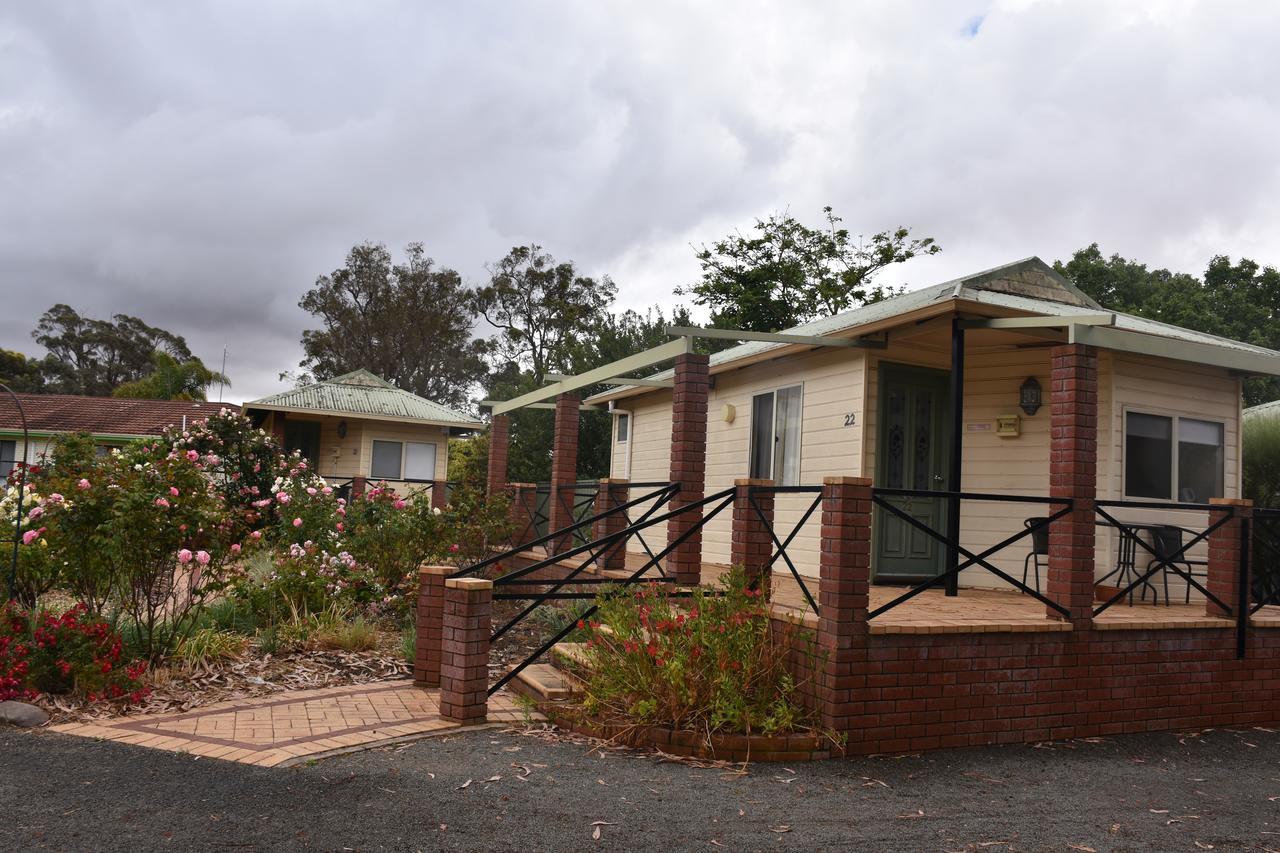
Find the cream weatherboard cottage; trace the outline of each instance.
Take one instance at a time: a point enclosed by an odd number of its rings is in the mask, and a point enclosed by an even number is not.
[[[467,415],[397,387],[366,370],[358,370],[324,381],[308,384],[243,404],[243,413],[276,435],[287,450],[299,450],[325,479],[360,493],[367,483],[384,481],[404,492],[444,483],[448,476],[448,437],[477,430],[483,425]],[[444,489],[439,487],[432,496],[443,500]]]
[[[1097,498],[1199,504],[1240,495],[1241,380],[1246,374],[1280,374],[1280,353],[1104,309],[1035,257],[903,295],[722,350],[709,358],[703,494],[711,494],[749,477],[784,486],[819,484],[829,476],[868,477],[880,488],[1040,496],[1049,495],[1051,351],[1065,343],[1087,345],[1097,361]],[[614,421],[610,476],[638,482],[673,480],[673,370],[634,386],[615,376],[615,386],[584,401],[588,406],[608,408]],[[879,583],[917,582],[942,572],[948,555],[937,539],[880,509],[874,525],[873,580]],[[961,502],[959,525],[963,546],[975,551],[995,545],[1050,508],[968,499]],[[916,496],[889,499],[923,524],[941,532],[954,525],[947,501]],[[731,561],[730,519],[726,513],[702,529],[701,557],[707,564]],[[787,551],[802,574],[817,575],[819,540],[816,523],[800,529]],[[1122,536],[1105,525],[1095,537],[1099,578],[1119,564]],[[778,493],[775,522],[782,533],[798,522],[811,501],[808,495]],[[1190,524],[1189,513],[1133,507],[1123,520],[1137,525]],[[1031,557],[1029,538],[1022,547],[1005,549],[991,559],[997,567],[1019,578]],[[992,572],[965,572],[963,584],[1004,586]],[[712,330],[672,331],[741,339],[748,333]],[[543,392],[543,400],[565,390],[564,382]],[[665,539],[661,530],[646,535],[649,541]],[[1201,544],[1186,556],[1203,559]]]

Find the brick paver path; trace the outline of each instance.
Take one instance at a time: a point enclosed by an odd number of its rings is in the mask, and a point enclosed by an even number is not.
[[[409,680],[278,693],[262,697],[225,702],[187,712],[123,717],[110,720],[57,725],[53,731],[268,767],[299,762],[334,751],[375,745],[379,742],[460,728],[459,724],[442,719],[438,707],[439,691],[415,688]],[[500,694],[489,699],[488,722],[515,722],[527,716],[510,697]]]

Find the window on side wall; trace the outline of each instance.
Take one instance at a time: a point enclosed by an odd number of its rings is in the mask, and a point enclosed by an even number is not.
[[[436,447],[435,443],[406,442],[404,446],[404,471],[403,480],[434,480],[436,464]]]
[[[370,471],[370,477],[375,480],[401,480],[401,466],[403,447],[402,443],[396,441],[374,440],[372,444],[372,455]]]
[[[630,414],[621,413],[615,416],[616,424],[616,439],[617,443],[625,443],[629,440]]]
[[[17,463],[16,454],[16,440],[4,440],[0,442],[0,478],[7,478]]]
[[[1223,422],[1129,411],[1125,414],[1125,496],[1202,503],[1224,494],[1225,466],[1225,430]]]
[[[752,400],[751,439],[749,472],[752,478],[772,480],[780,486],[799,485],[801,413],[801,386],[797,385],[755,395]]]

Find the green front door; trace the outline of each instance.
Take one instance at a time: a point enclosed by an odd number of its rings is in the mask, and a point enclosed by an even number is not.
[[[949,454],[948,425],[949,379],[947,372],[883,363],[879,368],[879,410],[875,484],[884,488],[936,491],[945,490]],[[942,574],[946,549],[934,538],[889,511],[877,507],[874,523],[874,577],[880,582],[917,582]],[[944,499],[913,496],[886,499],[929,528],[945,534],[948,508]]]

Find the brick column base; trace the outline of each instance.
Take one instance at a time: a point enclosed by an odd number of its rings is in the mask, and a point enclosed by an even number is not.
[[[538,538],[533,520],[537,504],[537,488],[535,484],[521,483],[512,483],[507,485],[513,497],[509,510],[512,523],[512,541],[515,548]]]
[[[419,571],[419,586],[415,618],[415,642],[414,685],[421,687],[438,687],[440,683],[445,586],[446,578],[454,569],[447,566],[422,566]]]
[[[679,490],[669,503],[673,512],[701,500],[705,497],[706,447],[710,380],[708,355],[687,353],[676,357],[674,385],[672,395],[672,439],[670,453],[670,481],[679,484]],[[667,565],[679,585],[694,586],[701,582],[702,558],[702,530],[698,529],[704,512],[699,509],[686,511],[669,519],[667,523],[667,541],[669,546],[693,529],[667,556]]]
[[[818,650],[824,656],[819,691],[823,727],[836,732],[851,731],[859,718],[859,693],[865,686],[866,674],[859,672],[859,664],[865,660],[867,640],[871,554],[872,481],[868,478],[830,477],[824,479],[823,491],[819,591]]]
[[[1046,596],[1069,611],[1071,621],[1076,629],[1086,630],[1091,627],[1095,573],[1095,506],[1097,479],[1097,356],[1094,348],[1076,343],[1054,347],[1051,352],[1050,495],[1057,498],[1070,498],[1074,509],[1050,526]],[[1049,618],[1062,618],[1062,614],[1046,606]],[[1056,511],[1061,504],[1050,507]]]
[[[768,490],[755,491],[754,499],[760,513],[752,506],[750,488],[755,487],[773,487],[773,481],[766,479],[738,479],[734,481],[735,490],[731,542],[731,565],[742,567],[749,582],[768,596],[771,585],[771,572],[766,567],[773,553],[773,543],[770,534],[774,516],[775,493]]]
[[[1206,614],[1210,616],[1230,616],[1238,605],[1239,595],[1241,548],[1241,535],[1243,518],[1252,517],[1253,505],[1251,500],[1216,498],[1209,501],[1225,509],[1210,511],[1209,523],[1213,524],[1232,513],[1223,525],[1208,535],[1208,559],[1206,589],[1230,608],[1222,609],[1210,599],[1206,599]]]
[[[482,721],[487,715],[488,669],[493,585],[492,581],[478,578],[449,578],[445,582],[442,653],[440,676],[440,713],[444,719],[466,723]]]
[[[432,482],[431,491],[431,507],[442,509],[447,506],[447,489],[446,482],[441,480],[437,480]]]
[[[487,492],[491,496],[502,490],[507,485],[510,434],[510,416],[504,414],[493,416],[489,435],[489,452],[486,476]]]
[[[599,515],[626,503],[629,498],[629,480],[624,478],[605,478],[600,480],[593,513]],[[604,547],[604,551],[596,564],[603,569],[624,569],[626,560],[626,537],[619,537],[618,541]],[[619,532],[626,528],[627,524],[626,518],[622,512],[615,512],[610,515],[595,522],[594,538],[599,539]]]

